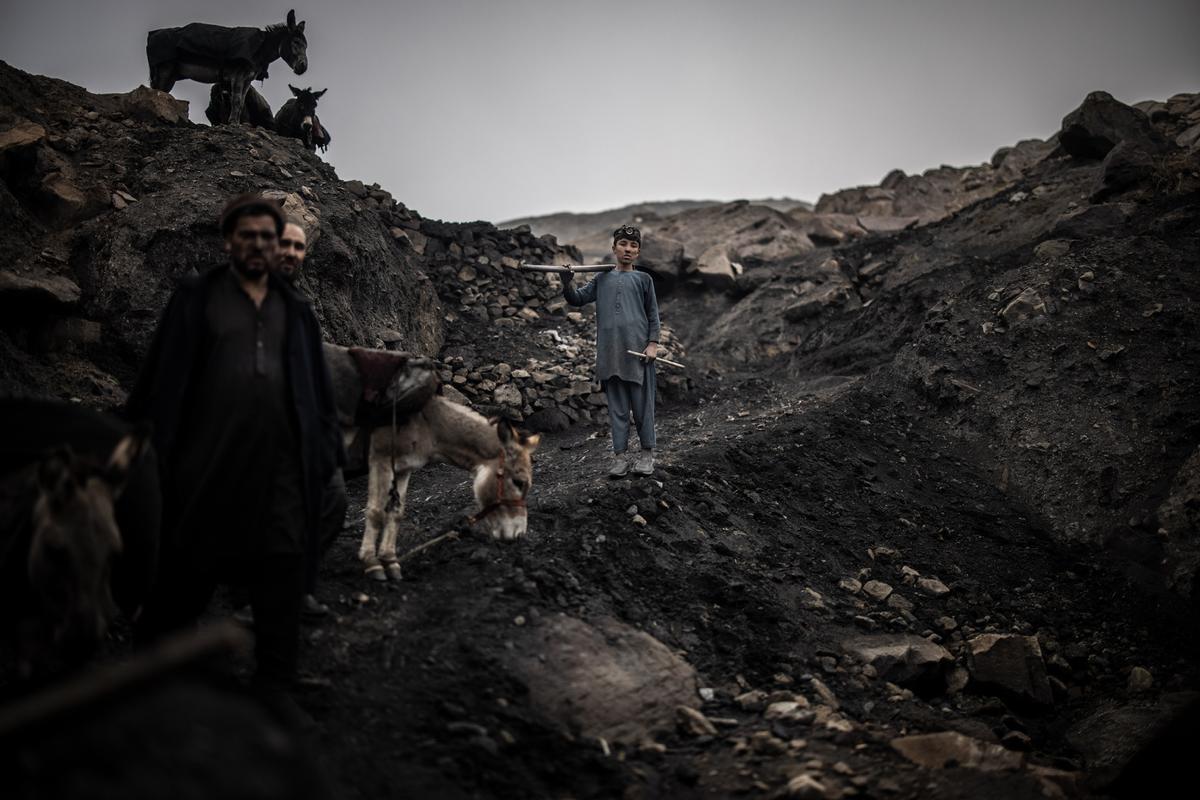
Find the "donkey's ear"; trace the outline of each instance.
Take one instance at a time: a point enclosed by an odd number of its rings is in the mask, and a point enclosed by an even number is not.
[[[294,96],[299,97],[302,91],[298,89],[290,84],[288,84],[288,88],[290,89]]]
[[[522,445],[526,447],[530,452],[537,448],[541,437],[539,433],[526,436],[522,436],[520,440]]]
[[[40,491],[56,506],[61,506],[68,500],[73,481],[71,470],[72,453],[69,447],[61,447],[48,454],[38,465],[37,478]]]
[[[286,22],[289,29],[296,27],[295,14],[294,9],[288,11]]]
[[[305,29],[305,27],[306,21],[301,21],[297,26],[297,30],[302,33]]]
[[[506,444],[514,438],[514,430],[510,422],[504,419],[497,419],[497,431],[499,439],[502,444]]]
[[[327,87],[326,89],[324,89],[314,93],[314,98],[319,98],[324,95],[327,91]]]
[[[119,495],[126,485],[129,473],[146,449],[149,439],[149,431],[147,427],[140,426],[136,431],[123,437],[114,448],[105,467],[104,476],[106,481],[112,489],[115,497]]]

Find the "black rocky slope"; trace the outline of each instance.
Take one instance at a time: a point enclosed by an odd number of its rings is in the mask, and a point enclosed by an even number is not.
[[[1195,267],[1200,256],[1200,158],[1196,149],[1164,145],[1174,131],[1200,122],[1200,98],[1179,96],[1137,140],[1093,123],[1121,143],[1102,158],[1057,151],[1024,172],[1009,190],[917,230],[861,241],[746,275],[745,285],[756,287],[727,310],[692,347],[695,357],[740,369],[803,377],[865,373],[875,390],[920,397],[925,411],[977,450],[980,468],[993,474],[997,485],[1040,511],[1061,540],[1115,545],[1187,595],[1193,594],[1196,541],[1172,488],[1192,485],[1199,347],[1191,308],[1200,286]],[[1134,176],[1118,172],[1131,150],[1146,156]],[[1102,101],[1089,98],[1076,117]],[[1146,116],[1125,106],[1132,119]],[[1165,546],[1171,563],[1160,565]]]

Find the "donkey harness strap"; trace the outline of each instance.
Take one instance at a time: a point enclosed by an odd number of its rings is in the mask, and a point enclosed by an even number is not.
[[[473,525],[503,507],[523,508],[527,506],[524,497],[508,498],[504,497],[505,452],[502,446],[498,459],[496,470],[496,499],[476,513],[467,518],[468,525]]]

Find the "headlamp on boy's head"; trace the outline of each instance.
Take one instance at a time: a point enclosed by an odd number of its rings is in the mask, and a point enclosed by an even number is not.
[[[623,239],[641,244],[641,234],[639,229],[633,226],[626,225],[620,227],[614,231],[613,236],[614,245],[619,240]]]

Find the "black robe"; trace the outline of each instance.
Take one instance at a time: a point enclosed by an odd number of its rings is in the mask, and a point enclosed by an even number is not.
[[[268,40],[268,31],[259,28],[243,27],[232,28],[204,23],[191,23],[182,27],[151,30],[147,37],[147,58],[151,67],[163,63],[178,60],[181,53],[204,62],[227,68],[236,65],[249,65],[259,67],[260,54]],[[262,77],[266,77],[264,69]]]
[[[305,529],[295,546],[310,553],[314,550],[322,490],[344,458],[328,372],[323,357],[319,324],[309,302],[274,274],[269,277],[268,300],[282,304],[283,387],[276,396],[248,391],[246,386],[215,386],[202,381],[220,347],[211,330],[208,302],[214,292],[226,293],[232,276],[227,265],[181,283],[168,304],[127,407],[127,416],[152,422],[163,475],[165,547],[204,560],[219,556],[255,558],[266,549],[287,545],[262,542],[262,524],[267,504],[283,480],[300,482]],[[212,404],[219,401],[232,413],[243,414],[234,427],[223,424],[224,414],[212,414]],[[252,425],[255,413],[262,418],[261,431]]]

